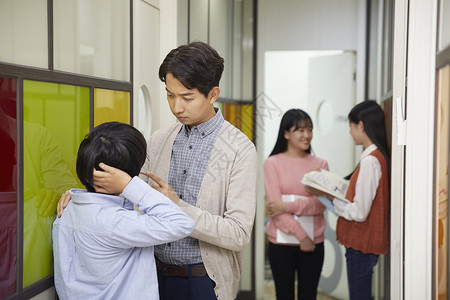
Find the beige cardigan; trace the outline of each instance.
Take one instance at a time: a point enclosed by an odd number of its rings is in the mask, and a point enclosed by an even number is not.
[[[228,300],[235,299],[242,267],[241,258],[241,250],[249,243],[254,220],[256,204],[257,164],[257,154],[253,143],[240,131],[225,120],[213,149],[198,196],[195,207],[181,200],[179,205],[195,222],[195,228],[190,236],[199,240],[202,258],[208,274],[216,284],[215,290],[218,300]],[[154,133],[148,143],[148,155],[147,160],[142,169],[143,172],[150,170],[167,182],[170,164],[173,142],[182,125],[178,123],[165,130],[160,130]],[[148,178],[141,177],[150,183],[154,183]]]

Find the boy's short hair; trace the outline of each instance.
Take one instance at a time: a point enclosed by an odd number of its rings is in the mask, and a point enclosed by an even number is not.
[[[212,88],[219,85],[222,73],[224,69],[224,59],[208,44],[201,42],[194,42],[189,44],[180,46],[169,53],[164,60],[159,69],[159,77],[162,82],[165,82],[167,73],[171,73],[182,85],[189,89],[197,88],[199,92],[207,97]]]
[[[81,143],[78,152],[76,166],[77,174],[81,182],[89,192],[95,192],[93,185],[93,169],[102,170],[99,166],[101,162],[121,170],[133,177],[138,175],[145,161],[147,148],[146,141],[141,132],[132,126],[124,123],[116,122],[108,122],[96,126],[84,139]]]

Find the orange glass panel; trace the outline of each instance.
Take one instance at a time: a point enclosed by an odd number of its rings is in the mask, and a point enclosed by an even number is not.
[[[223,106],[223,115],[224,119],[231,123],[231,124],[236,126],[236,109],[234,104],[228,104],[224,103]]]
[[[128,92],[119,91],[102,89],[94,89],[94,127],[98,125],[106,122],[115,121],[130,124],[130,93]]]
[[[253,140],[253,106],[250,104],[232,104],[220,103],[222,112],[225,120],[226,120],[239,129],[251,140]]]
[[[435,233],[435,268],[436,272],[435,277],[435,294],[437,299],[447,299],[448,288],[447,283],[448,255],[448,187],[449,183],[448,178],[448,171],[449,159],[448,155],[449,151],[450,107],[450,64],[438,71],[438,83],[436,129],[436,180],[435,195],[436,202],[435,212],[436,216]]]

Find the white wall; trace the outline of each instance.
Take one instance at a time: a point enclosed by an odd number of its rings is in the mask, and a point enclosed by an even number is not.
[[[283,0],[279,1],[267,0],[260,0],[258,4],[257,61],[257,92],[264,92],[264,52],[272,50],[353,50],[364,53],[365,48],[365,0],[342,0],[338,1],[330,0],[313,1],[305,0]],[[363,66],[365,57],[358,57],[358,72]]]
[[[427,1],[413,0],[409,2],[408,12],[409,16],[407,67],[406,113],[407,129],[405,163],[403,176],[405,181],[404,216],[404,242],[404,295],[405,299],[430,299],[433,294],[433,228],[434,224],[433,215],[434,146],[435,142],[434,136],[436,79],[435,63],[436,53],[437,0]],[[399,199],[392,199],[393,202]]]
[[[160,64],[170,51],[178,46],[177,41],[177,0],[164,0],[160,2]],[[166,127],[176,122],[176,119],[171,112],[167,102],[166,92],[164,83],[160,82],[160,105],[159,109],[160,119],[160,128]]]
[[[166,56],[170,51],[178,46],[177,41],[177,0],[133,0],[134,13],[133,28],[134,32],[133,41],[134,45],[133,62],[133,77],[134,85],[133,89],[134,119],[134,125],[138,127],[144,134],[147,139],[156,130],[167,127],[177,121],[171,112],[166,100],[165,84],[159,80],[158,73],[160,65]],[[139,96],[144,94],[139,90],[143,85],[146,89],[148,98],[146,106],[139,100]]]

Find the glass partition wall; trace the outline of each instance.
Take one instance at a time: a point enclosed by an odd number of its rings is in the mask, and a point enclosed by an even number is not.
[[[434,299],[450,299],[448,291],[449,281],[449,241],[448,234],[450,227],[448,220],[449,211],[448,200],[449,181],[448,172],[449,168],[450,122],[450,54],[450,1],[446,0],[441,0],[439,4],[438,23],[438,30],[437,34],[438,40],[436,62],[436,82],[435,131],[435,168],[434,199],[434,277]]]
[[[1,38],[0,57],[0,142],[1,146],[0,191],[0,254],[0,299],[28,299],[45,291],[48,298],[54,297],[50,289],[53,285],[53,263],[51,229],[60,195],[69,188],[82,187],[76,176],[75,167],[76,154],[80,142],[93,126],[108,121],[117,121],[132,123],[131,44],[131,1],[113,0],[88,1],[50,0],[13,0],[0,2],[0,34]]]
[[[437,82],[436,121],[435,168],[435,239],[434,245],[435,290],[436,295],[435,299],[447,299],[448,289],[448,230],[449,226],[448,221],[448,190],[449,142],[450,124],[449,126],[450,110],[450,63],[438,69]]]

